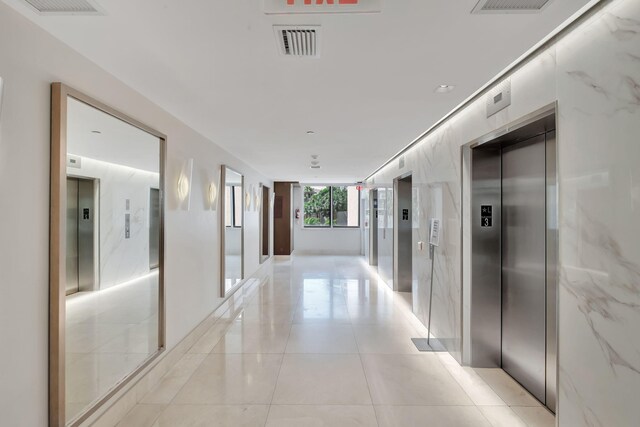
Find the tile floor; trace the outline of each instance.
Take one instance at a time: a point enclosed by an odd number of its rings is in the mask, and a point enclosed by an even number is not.
[[[381,426],[506,426],[554,426],[555,420],[551,414],[501,370],[463,368],[447,353],[419,354],[409,338],[426,336],[426,329],[412,316],[406,296],[392,293],[361,257],[308,257],[275,258],[269,279],[262,284],[234,320],[224,318],[216,323],[120,423],[119,427],[240,426]]]

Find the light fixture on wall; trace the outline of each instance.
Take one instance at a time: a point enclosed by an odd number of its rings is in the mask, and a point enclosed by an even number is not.
[[[262,187],[261,185],[253,189],[253,208],[257,211],[261,210],[260,209],[261,199],[260,194],[260,190]]]
[[[211,211],[216,211],[217,197],[218,192],[216,183],[215,182],[211,182],[208,188],[207,197]]]
[[[249,189],[245,191],[245,207],[247,211],[250,210],[251,206],[252,197],[251,194],[253,190],[253,185],[252,183]]]
[[[190,210],[191,188],[191,183],[193,168],[193,159],[188,159],[184,164],[182,169],[179,174],[177,182],[177,195],[179,207],[182,210]]]

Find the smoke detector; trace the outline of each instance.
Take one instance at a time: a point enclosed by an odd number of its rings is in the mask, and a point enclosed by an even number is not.
[[[104,10],[97,4],[95,0],[23,0],[40,15],[105,15]]]
[[[301,57],[318,58],[320,55],[320,25],[295,25],[297,26],[274,25],[274,30],[280,54],[284,56],[293,57]]]
[[[480,0],[472,11],[475,14],[502,14],[525,13],[536,13],[540,12],[551,3],[551,0]]]

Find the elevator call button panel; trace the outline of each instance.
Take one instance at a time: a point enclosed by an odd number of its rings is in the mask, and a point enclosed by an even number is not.
[[[481,208],[481,227],[491,227],[493,226],[492,209],[492,205],[482,205]]]

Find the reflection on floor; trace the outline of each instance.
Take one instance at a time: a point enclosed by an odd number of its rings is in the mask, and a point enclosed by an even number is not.
[[[502,370],[463,368],[448,353],[420,354],[411,343],[411,337],[426,336],[426,330],[411,314],[406,298],[390,291],[361,258],[353,257],[298,257],[275,258],[270,278],[257,290],[237,316],[223,316],[122,421],[118,426],[155,427],[198,426],[481,426],[554,426],[554,417]]]
[[[98,292],[82,292],[67,296],[66,331],[66,419],[71,420],[97,399],[103,396],[123,378],[130,373],[151,355],[158,350],[158,272],[146,277]]]
[[[242,280],[242,259],[240,255],[230,255],[226,254],[225,257],[225,289],[226,291],[230,290],[237,284]]]

